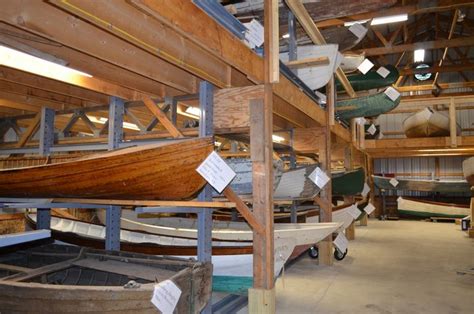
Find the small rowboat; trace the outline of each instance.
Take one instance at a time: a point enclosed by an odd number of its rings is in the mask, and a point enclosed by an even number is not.
[[[449,181],[433,180],[407,179],[395,178],[398,183],[394,185],[389,181],[393,179],[393,177],[385,177],[373,175],[374,183],[379,189],[390,190],[406,190],[428,192],[453,193],[461,192],[470,193],[470,187],[468,183],[464,180],[455,180]]]
[[[343,58],[340,65],[341,69],[346,73],[352,73],[356,71],[360,64],[364,61],[365,57],[363,54],[344,53],[346,54],[343,54]]]
[[[253,251],[251,241],[213,241],[213,254],[212,258],[213,268],[213,287],[221,291],[245,293],[253,285]],[[276,228],[274,247],[274,275],[278,276],[284,265],[292,255],[294,251],[303,251],[335,232],[339,231],[342,223],[335,222],[331,223],[293,224],[280,229]],[[160,234],[122,229],[120,237],[121,241],[121,250],[135,252],[145,252],[149,254],[164,254],[187,256],[196,256],[197,239],[182,238],[165,236]],[[105,226],[64,218],[52,217],[51,222],[52,237],[64,242],[91,247],[105,247]],[[36,225],[36,215],[30,213],[27,217],[27,222],[33,229]],[[249,231],[235,230],[239,234],[247,233],[247,239],[253,232]]]
[[[335,196],[350,196],[359,195],[362,191],[364,187],[365,179],[365,173],[364,168],[360,168],[353,170],[349,171],[333,172],[331,176],[332,178],[332,194]]]
[[[397,199],[398,209],[399,213],[403,215],[415,216],[420,217],[436,217],[459,218],[464,218],[470,214],[470,207],[467,205],[454,204],[435,202],[404,197],[400,197]]]
[[[198,138],[194,139],[179,140],[127,148],[109,152],[91,155],[74,160],[45,165],[4,170],[0,170],[0,196],[7,197],[52,198],[58,197],[77,198],[159,200],[176,200],[193,198],[205,184],[204,179],[195,170],[199,165],[213,150],[213,143],[211,138]]]
[[[463,174],[465,178],[471,187],[474,186],[474,157],[470,157],[472,158],[465,159],[463,162],[462,166],[463,170]]]
[[[408,138],[427,137],[444,137],[450,135],[450,125],[448,117],[430,108],[426,108],[412,115],[404,120],[403,125],[404,130],[405,134]],[[457,136],[461,135],[461,128],[458,123],[456,126],[456,134]]]
[[[386,65],[384,68],[389,71],[389,72],[385,78],[383,77],[377,72],[379,69],[375,70],[371,70],[365,74],[353,74],[346,76],[355,91],[361,91],[385,87],[394,84],[397,80],[399,76],[399,72],[395,66],[391,65]],[[338,91],[344,91],[343,85],[336,78],[336,86]]]
[[[212,265],[178,258],[164,257],[89,249],[76,246],[52,244],[29,247],[20,247],[0,252],[0,308],[3,313],[28,313],[37,312],[60,313],[156,313],[157,309],[151,302],[155,284],[170,279],[181,291],[175,311],[179,313],[200,313],[211,297],[211,284],[209,280],[212,270]]]

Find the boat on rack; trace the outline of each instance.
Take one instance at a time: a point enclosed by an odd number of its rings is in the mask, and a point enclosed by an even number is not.
[[[355,91],[361,91],[380,88],[386,87],[391,85],[395,83],[399,76],[399,72],[395,66],[391,65],[387,65],[383,67],[389,72],[386,77],[382,77],[377,71],[380,71],[380,67],[376,70],[371,70],[364,74],[356,74],[348,75],[347,78]],[[337,78],[336,81],[336,86],[338,91],[344,91],[344,87]]]
[[[0,196],[6,197],[51,198],[76,198],[158,200],[179,200],[193,198],[205,184],[204,179],[195,170],[199,165],[213,150],[213,142],[211,138],[196,138],[168,141],[160,143],[127,148],[91,155],[73,160],[45,165],[4,170],[0,170]]]
[[[253,285],[253,252],[252,241],[212,241],[213,285],[215,290],[244,293]],[[275,276],[279,275],[284,265],[292,255],[294,251],[303,251],[335,232],[339,232],[342,223],[335,222],[333,223],[296,224],[275,230],[274,253],[275,251],[274,272]],[[139,231],[127,230],[122,228],[120,236],[121,250],[133,252],[145,252],[149,254],[164,254],[168,255],[193,256],[197,254],[197,239],[172,237]],[[64,242],[83,246],[104,248],[105,244],[105,226],[101,225],[88,223],[67,218],[51,217],[51,223],[52,237]],[[32,228],[36,228],[36,214],[27,214],[27,222]],[[236,230],[237,234],[244,232]],[[247,232],[252,235],[252,230]]]
[[[341,69],[346,73],[352,73],[356,71],[360,64],[364,61],[365,57],[365,55],[364,54],[344,53],[343,58],[340,65]]]
[[[412,198],[402,197],[397,198],[398,212],[403,215],[405,215],[428,218],[431,217],[462,218],[467,217],[470,213],[470,209],[469,205],[453,204],[429,201]]]
[[[58,313],[92,313],[110,312],[115,313],[135,312],[140,313],[157,313],[157,308],[150,302],[156,284],[169,279],[182,291],[175,309],[176,313],[200,313],[211,297],[211,283],[209,279],[212,271],[212,265],[179,258],[153,256],[142,254],[106,251],[67,245],[44,244],[31,247],[19,247],[6,251],[0,251],[0,309],[6,313],[22,313],[42,311]]]
[[[472,157],[465,159],[462,164],[463,174],[465,178],[471,187],[474,186],[474,157]]]
[[[350,196],[359,195],[362,191],[364,187],[365,179],[365,172],[364,168],[358,168],[358,169],[347,171],[334,172],[331,174],[332,180],[332,195],[337,196]]]
[[[406,179],[373,175],[374,184],[377,188],[387,190],[406,190],[428,192],[453,193],[457,192],[466,193],[470,192],[470,187],[467,181],[463,180],[452,180],[448,181],[436,180],[410,179]],[[398,182],[395,186],[389,181],[394,179]]]
[[[410,116],[403,121],[403,127],[406,137],[410,138],[427,137],[441,137],[450,136],[450,125],[449,118],[442,114],[428,107]],[[456,135],[459,136],[461,135],[461,128],[458,123],[456,126]]]
[[[331,44],[333,45],[317,45],[297,46],[297,52],[298,60],[305,60],[316,59],[324,57],[328,58],[328,62],[324,64],[312,65],[295,69],[294,71],[300,80],[304,82],[311,90],[315,90],[319,89],[327,84],[336,70],[342,60],[337,57],[339,54],[337,45]],[[288,53],[280,53],[280,59],[291,68],[289,61]]]
[[[344,120],[350,120],[351,118],[364,117],[374,117],[389,112],[398,106],[401,97],[399,97],[394,101],[389,98],[385,93],[385,90],[377,93],[350,99],[346,99],[337,101],[335,109],[338,116],[339,117]],[[388,87],[388,89],[393,89],[392,87]]]

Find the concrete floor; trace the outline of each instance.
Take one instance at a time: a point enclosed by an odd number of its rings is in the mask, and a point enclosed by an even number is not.
[[[285,274],[276,281],[276,303],[277,313],[379,313],[383,314],[396,313],[474,313],[474,275],[459,275],[455,271],[474,268],[474,240],[466,237],[466,233],[460,231],[460,226],[452,223],[438,223],[414,221],[387,221],[369,220],[368,227],[356,226],[356,240],[350,242],[348,256],[341,262],[336,261],[333,267],[319,266],[306,255],[285,269]],[[247,313],[246,307],[238,313]]]

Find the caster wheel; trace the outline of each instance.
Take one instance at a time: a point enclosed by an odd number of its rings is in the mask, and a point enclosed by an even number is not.
[[[319,255],[319,251],[317,247],[316,246],[312,246],[312,247],[308,249],[308,254],[311,258],[316,259],[317,259]]]
[[[340,252],[338,249],[335,249],[334,254],[334,258],[339,261],[343,260],[346,256],[348,252],[347,248],[346,250],[344,253]]]

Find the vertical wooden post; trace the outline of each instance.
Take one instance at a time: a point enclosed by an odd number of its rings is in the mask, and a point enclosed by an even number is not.
[[[374,161],[372,157],[368,155],[366,155],[366,162],[367,164],[366,169],[368,180],[368,184],[370,189],[369,196],[369,200],[372,205],[376,206],[375,199],[375,188],[374,181],[372,176],[374,172]],[[360,221],[360,225],[365,226],[367,226],[367,216],[369,215],[364,215]],[[380,208],[376,208],[374,212],[371,214],[371,218],[372,217],[380,212]]]
[[[474,238],[474,226],[473,222],[474,218],[474,197],[471,197],[470,205],[471,215],[471,222],[470,227],[468,231],[468,235],[470,238]]]
[[[357,127],[356,118],[355,120],[354,118],[350,120],[351,131],[352,139],[352,145],[356,147],[357,147]]]
[[[360,123],[359,126],[359,148],[362,150],[366,149],[365,148],[365,125],[362,123]]]
[[[432,179],[439,180],[440,178],[440,161],[439,157],[435,157],[435,165],[434,178]]]
[[[327,106],[326,110],[328,111],[328,125],[331,126],[335,124],[335,111],[336,95],[335,88],[334,75],[332,75],[330,79],[326,88],[327,92],[326,91],[327,97]]]
[[[273,98],[272,83],[279,82],[279,67],[278,0],[265,0],[264,5],[264,75],[265,79],[263,104],[260,100],[250,102],[250,130],[251,156],[253,168],[253,209],[255,217],[264,227],[263,235],[254,231],[253,246],[253,275],[254,283],[253,288],[249,289],[249,313],[275,313],[274,264],[274,237],[273,214],[273,144],[272,140],[273,124]]]
[[[346,170],[351,170],[353,169],[352,148],[351,146],[347,146],[344,150],[344,166]],[[352,221],[352,222],[349,227],[345,229],[345,234],[348,240],[354,240],[355,238],[355,221]],[[352,196],[344,196],[344,203],[349,203],[353,204],[354,202],[354,197]]]
[[[456,116],[456,112],[454,98],[455,97],[451,97],[450,101],[449,112],[450,132],[450,137],[451,147],[457,147],[457,129]]]

